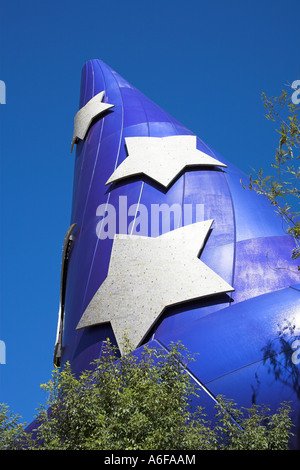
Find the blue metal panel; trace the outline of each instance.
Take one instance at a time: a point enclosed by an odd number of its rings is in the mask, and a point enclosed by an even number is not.
[[[253,238],[238,242],[236,244],[235,279],[235,291],[233,295],[235,303],[268,292],[288,286],[295,283],[299,280],[299,274],[296,261],[291,263],[291,254],[294,247],[294,241],[288,236],[269,237]]]
[[[296,324],[299,329],[300,303],[299,291],[291,288],[287,288],[253,298],[210,314],[185,325],[176,325],[176,329],[161,332],[157,331],[155,336],[162,344],[167,345],[172,341],[180,340],[192,353],[199,353],[197,360],[190,368],[202,383],[207,384],[216,379],[227,375],[250,364],[261,362],[266,357],[284,352],[281,347],[285,346],[287,352],[291,352],[289,342],[295,338],[292,334],[287,335],[287,342],[283,343],[280,340],[284,326]]]
[[[199,204],[203,204],[203,210],[204,220],[213,219],[213,231],[207,242],[206,247],[216,246],[222,244],[233,243],[235,240],[235,224],[233,207],[230,193],[224,173],[224,170],[214,171],[204,169],[202,170],[196,170],[187,172],[184,176],[185,184],[184,203],[194,205]]]

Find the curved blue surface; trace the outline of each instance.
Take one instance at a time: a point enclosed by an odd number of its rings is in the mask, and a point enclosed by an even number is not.
[[[280,332],[284,325],[293,324],[300,329],[299,288],[299,275],[296,262],[291,259],[291,252],[294,247],[294,240],[285,234],[281,219],[274,212],[267,200],[253,192],[242,188],[240,180],[248,181],[246,176],[197,137],[197,148],[226,164],[227,168],[215,168],[189,169],[181,174],[167,191],[146,178],[130,178],[110,186],[104,185],[115,169],[126,157],[125,138],[132,136],[163,137],[173,135],[192,135],[190,131],[155,104],[100,60],[91,60],[84,65],[82,71],[79,109],[95,95],[105,89],[104,101],[115,105],[107,113],[92,124],[84,141],[78,141],[76,148],[72,213],[70,224],[76,223],[68,268],[65,301],[62,348],[62,364],[69,360],[75,373],[87,368],[90,362],[101,355],[102,341],[109,336],[115,341],[110,323],[76,330],[76,326],[89,303],[107,275],[113,241],[108,238],[100,241],[96,234],[96,227],[99,220],[95,213],[100,204],[112,203],[118,212],[119,196],[127,195],[127,206],[140,202],[149,208],[151,204],[203,204],[203,220],[214,219],[213,228],[200,259],[236,289],[233,293],[167,308],[147,339],[159,347],[168,347],[170,341],[181,340],[190,351],[200,353],[191,371],[195,380],[203,384],[203,403],[210,407],[218,394],[223,394],[244,406],[251,406],[252,401],[269,405],[275,410],[283,400],[292,400],[296,433],[292,446],[300,449],[300,393],[299,378],[300,366],[291,362],[291,343],[297,331],[285,329],[285,337]]]

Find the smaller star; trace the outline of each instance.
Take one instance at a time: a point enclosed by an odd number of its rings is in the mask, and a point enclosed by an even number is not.
[[[114,105],[102,102],[104,95],[104,90],[96,95],[90,100],[79,110],[75,116],[74,121],[74,128],[71,146],[71,153],[72,153],[74,145],[78,139],[84,140],[88,131],[89,127],[94,119],[108,109],[114,106]]]
[[[128,157],[121,163],[110,177],[106,183],[107,184],[132,176],[143,174],[148,176],[165,187],[168,187],[179,174],[183,170],[188,166],[217,166],[226,167],[226,165],[214,158],[196,148],[197,143],[196,136],[190,135],[175,135],[177,136],[157,137],[133,137],[125,138],[125,141],[128,153]]]

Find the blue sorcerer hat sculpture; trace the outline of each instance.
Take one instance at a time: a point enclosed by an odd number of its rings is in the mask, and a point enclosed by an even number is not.
[[[70,226],[65,238],[63,252],[60,306],[54,361],[57,366],[69,361],[75,374],[87,369],[92,361],[100,357],[104,341],[109,337],[121,350],[124,330],[135,349],[140,349],[144,344],[167,349],[170,343],[180,341],[192,353],[198,353],[196,361],[191,364],[189,373],[201,388],[200,404],[208,410],[213,408],[218,394],[234,400],[240,406],[250,407],[253,402],[266,405],[275,412],[282,402],[289,401],[294,411],[292,417],[296,428],[292,448],[300,448],[300,344],[300,279],[296,261],[292,260],[291,253],[295,246],[293,238],[286,234],[281,218],[275,213],[266,199],[242,187],[241,180],[247,181],[247,177],[190,131],[155,104],[100,60],[92,60],[83,65],[79,109],[74,119],[74,132],[70,139],[72,155],[75,159],[73,202]]]

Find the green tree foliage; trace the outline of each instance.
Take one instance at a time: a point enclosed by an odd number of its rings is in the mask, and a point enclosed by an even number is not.
[[[78,379],[73,375],[69,363],[61,369],[56,368],[53,372],[51,380],[42,386],[47,394],[47,401],[38,411],[37,417],[39,425],[37,432],[37,439],[26,443],[27,448],[51,450],[203,450],[230,449],[287,449],[292,427],[289,404],[283,404],[274,415],[264,408],[253,407],[240,409],[231,401],[219,396],[214,424],[209,422],[202,407],[193,412],[191,406],[192,400],[198,396],[200,390],[194,385],[186,371],[188,364],[194,359],[181,344],[171,344],[168,352],[145,347],[142,356],[138,360],[134,353],[128,353],[119,359],[111,343],[107,340],[102,358],[95,362],[90,370],[83,372]],[[2,448],[9,448],[14,445],[14,437],[22,434],[18,426],[14,435],[7,426],[2,427]]]
[[[31,436],[25,432],[25,423],[20,423],[20,416],[16,414],[11,413],[8,406],[4,404],[0,403],[0,450],[8,450],[6,449],[17,450],[25,448],[31,445]]]
[[[266,118],[271,121],[276,123],[277,129],[279,136],[278,146],[275,151],[274,160],[271,164],[270,174],[265,175],[262,169],[254,172],[254,175],[250,174],[249,181],[249,189],[253,190],[267,197],[275,210],[287,224],[287,232],[294,237],[296,243],[296,247],[291,254],[293,259],[300,258],[300,224],[299,220],[300,178],[300,170],[299,163],[300,153],[299,149],[300,143],[300,129],[299,114],[300,106],[293,103],[286,90],[283,90],[281,95],[277,97],[267,97],[265,93],[261,94],[264,106],[267,110]]]

